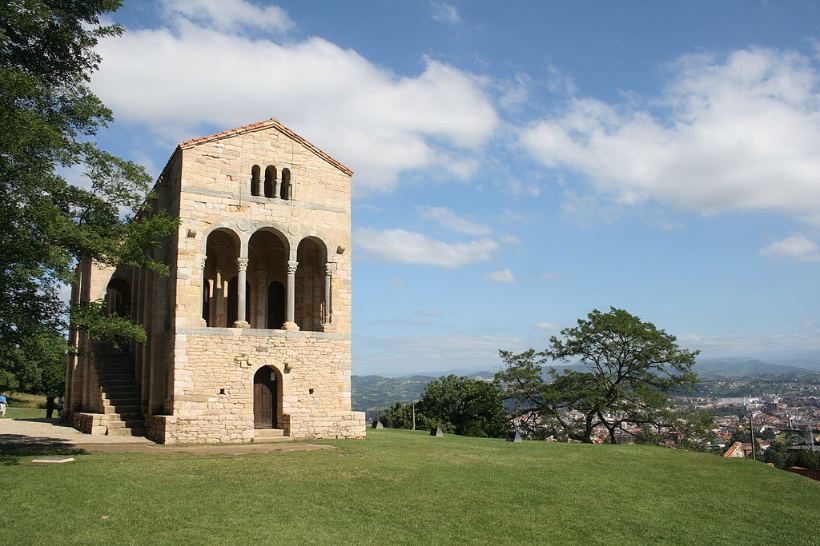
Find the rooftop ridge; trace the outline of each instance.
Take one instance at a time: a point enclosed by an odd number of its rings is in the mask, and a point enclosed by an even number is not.
[[[201,137],[190,139],[182,142],[178,145],[180,149],[187,149],[205,143],[237,135],[269,128],[273,127],[285,135],[298,142],[329,163],[351,177],[354,171],[335,159],[284,125],[275,118],[265,120],[253,123]]]

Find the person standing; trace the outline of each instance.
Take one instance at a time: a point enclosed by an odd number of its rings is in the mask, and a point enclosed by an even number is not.
[[[6,410],[8,401],[7,400],[6,393],[4,392],[0,394],[0,417],[5,417]]]
[[[46,399],[46,419],[52,419],[53,413],[56,407],[55,400],[55,395],[48,395]]]

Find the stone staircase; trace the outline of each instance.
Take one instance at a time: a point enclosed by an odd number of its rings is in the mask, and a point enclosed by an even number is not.
[[[126,349],[122,351],[106,346],[96,348],[95,354],[98,365],[99,380],[102,392],[103,412],[107,416],[108,430],[107,434],[111,436],[144,436],[144,424],[141,406],[139,387],[134,377],[134,367]]]

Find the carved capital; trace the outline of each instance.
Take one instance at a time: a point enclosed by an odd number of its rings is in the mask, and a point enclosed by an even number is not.
[[[237,258],[237,266],[239,271],[247,271],[249,260],[248,258]]]
[[[295,274],[297,270],[298,265],[298,261],[293,260],[289,260],[287,266],[287,271],[289,275],[291,274]]]

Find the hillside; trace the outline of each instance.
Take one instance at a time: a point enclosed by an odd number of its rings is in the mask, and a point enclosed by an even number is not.
[[[809,370],[800,367],[769,363],[754,359],[712,359],[710,360],[698,360],[694,368],[695,372],[702,377],[744,377],[764,375],[773,375],[787,377],[797,374],[805,374]]]
[[[820,375],[820,371],[812,368],[813,360],[806,359],[799,361],[795,361],[794,365],[772,363],[754,359],[728,358],[697,360],[694,370],[702,380],[749,378],[765,376],[768,380],[799,381],[808,382],[817,380]],[[448,372],[402,377],[384,377],[376,375],[352,376],[352,389],[353,409],[357,411],[367,411],[369,415],[398,401],[407,402],[420,399],[428,382]],[[490,379],[494,376],[494,372],[474,371],[460,374]],[[576,364],[556,369],[571,369],[577,371],[586,370],[582,365]]]
[[[66,465],[36,466],[27,463],[30,457],[4,456],[0,487],[10,498],[0,516],[4,542],[11,544],[45,544],[59,541],[75,544],[262,544],[454,544],[459,543],[512,544],[806,544],[816,539],[816,519],[820,509],[820,483],[754,462],[647,446],[574,445],[540,442],[509,443],[499,440],[455,437],[433,438],[423,432],[370,430],[366,440],[320,442],[334,447],[326,450],[258,453],[197,455],[174,453],[163,447],[152,448],[152,453],[104,453],[75,455],[77,462]]]

